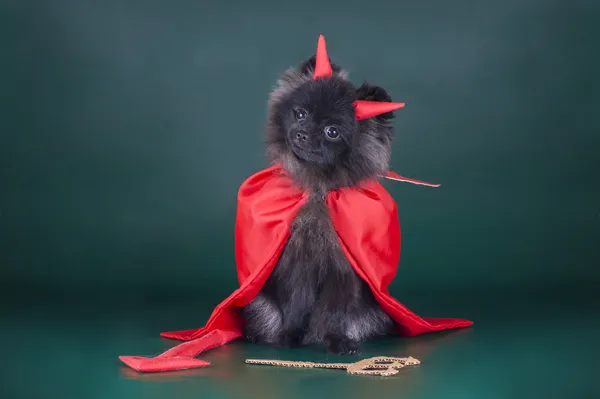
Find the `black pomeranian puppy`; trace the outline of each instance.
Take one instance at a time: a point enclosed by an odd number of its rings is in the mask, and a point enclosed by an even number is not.
[[[250,341],[285,347],[313,344],[324,344],[329,352],[337,354],[355,354],[359,352],[359,342],[372,337],[386,335],[394,331],[394,322],[379,306],[367,284],[356,274],[342,251],[324,200],[328,191],[357,184],[364,180],[378,177],[388,170],[392,137],[391,112],[363,120],[356,120],[353,105],[354,100],[391,101],[390,95],[382,88],[365,83],[357,88],[350,83],[346,72],[332,63],[333,77],[325,79],[312,80],[316,59],[314,55],[296,70],[287,70],[279,80],[269,99],[266,133],[267,156],[271,162],[280,164],[298,186],[310,192],[309,199],[294,220],[290,238],[276,266],[259,295],[242,310],[246,338]]]

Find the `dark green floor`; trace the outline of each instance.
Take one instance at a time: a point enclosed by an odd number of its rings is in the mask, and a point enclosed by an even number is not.
[[[1,313],[0,326],[4,363],[0,398],[112,398],[250,398],[303,398],[308,397],[379,398],[600,398],[598,379],[599,363],[600,319],[596,304],[588,298],[565,301],[557,298],[513,299],[506,303],[499,297],[490,294],[489,299],[478,297],[448,300],[411,298],[410,305],[421,313],[433,316],[465,316],[475,320],[476,324],[469,330],[410,338],[387,339],[364,346],[362,357],[379,355],[414,356],[422,360],[422,365],[402,370],[397,376],[387,378],[350,376],[341,371],[282,369],[244,365],[244,358],[277,358],[291,360],[338,361],[339,358],[323,354],[318,347],[284,351],[236,342],[205,354],[201,357],[212,362],[211,368],[159,374],[139,374],[121,366],[117,355],[153,355],[176,344],[157,335],[160,331],[201,326],[207,315],[208,307],[191,304],[148,302],[144,305],[123,303],[94,306],[75,300],[70,304],[49,300],[44,304],[15,305]]]

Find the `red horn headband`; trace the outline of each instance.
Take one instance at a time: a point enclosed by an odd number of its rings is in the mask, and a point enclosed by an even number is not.
[[[361,120],[377,116],[404,107],[406,103],[394,102],[382,102],[374,101],[358,100],[353,103],[357,120]],[[313,80],[330,77],[333,75],[333,72],[326,49],[326,44],[324,36],[320,34],[317,48],[315,69],[313,75]]]

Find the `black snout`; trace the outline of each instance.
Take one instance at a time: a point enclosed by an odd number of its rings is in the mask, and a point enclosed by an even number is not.
[[[300,130],[295,133],[293,137],[294,143],[297,147],[304,148],[308,147],[310,144],[310,138],[308,135],[306,131],[304,131]]]
[[[308,139],[308,137],[305,132],[297,132],[296,135],[296,141],[299,143],[305,143]]]

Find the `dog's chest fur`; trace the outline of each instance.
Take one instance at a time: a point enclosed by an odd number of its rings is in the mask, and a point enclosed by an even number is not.
[[[303,275],[307,272],[314,273],[315,283],[321,283],[326,276],[327,272],[335,271],[340,272],[351,272],[350,267],[341,249],[338,237],[333,226],[328,209],[323,199],[319,196],[309,197],[308,202],[300,211],[293,221],[290,238],[280,261],[280,272],[284,272],[285,266],[292,266],[292,262],[298,264],[293,273],[299,273]]]
[[[341,248],[339,240],[332,223],[327,205],[320,195],[312,195],[294,219],[291,230],[291,234],[287,244],[273,273],[273,280],[277,280],[279,285],[284,282],[284,287],[280,287],[279,294],[284,294],[281,290],[289,291],[290,295],[301,287],[307,287],[303,291],[307,296],[306,300],[316,300],[326,279],[331,278],[335,275],[353,273],[351,266],[348,262]]]

